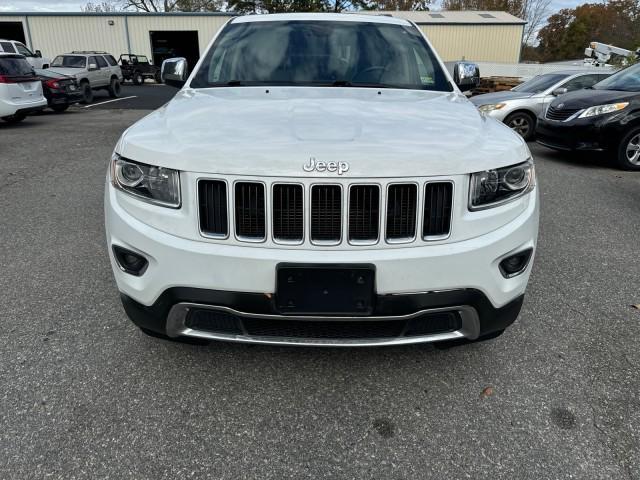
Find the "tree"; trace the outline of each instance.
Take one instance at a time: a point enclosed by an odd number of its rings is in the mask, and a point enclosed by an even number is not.
[[[564,9],[549,17],[548,24],[539,31],[539,48],[543,60],[549,61],[581,58],[586,47],[593,41],[611,44],[634,51],[640,44],[640,0],[614,0],[603,4],[584,4],[572,9]]]
[[[103,12],[114,12],[118,11],[118,7],[115,3],[107,1],[103,1],[99,3],[88,2],[84,7],[81,7],[81,10],[86,13],[94,12],[98,13]]]
[[[404,11],[415,10],[428,11],[430,8],[431,0],[385,0],[369,1],[365,0],[364,2],[361,2],[361,8],[368,10],[395,11]]]

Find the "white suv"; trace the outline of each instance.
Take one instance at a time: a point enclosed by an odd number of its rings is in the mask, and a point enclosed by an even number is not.
[[[119,65],[113,56],[105,52],[93,51],[75,51],[71,53],[57,56],[51,64],[50,70],[76,79],[83,94],[83,103],[89,103],[93,102],[93,91],[98,90],[106,90],[111,99],[120,96],[123,75]]]
[[[357,346],[439,342],[452,344],[496,337],[518,317],[532,264],[538,229],[538,198],[531,154],[522,139],[503,124],[481,115],[459,90],[476,82],[476,68],[459,63],[452,78],[415,24],[391,17],[330,14],[292,14],[238,17],[228,21],[187,79],[184,59],[170,59],[163,64],[163,81],[183,89],[167,104],[130,127],[116,144],[106,184],[105,213],[110,259],[126,313],[145,333],[165,338],[194,341],[211,339],[260,343]]]
[[[0,53],[0,118],[6,122],[16,123],[25,119],[27,114],[42,110],[47,106],[47,101],[43,94],[41,82],[30,65],[22,55]]]
[[[0,52],[5,53],[10,53],[23,55],[31,66],[38,69],[45,69],[49,67],[50,60],[47,58],[42,56],[41,52],[37,49],[34,53],[22,43],[18,41],[12,40],[0,39]]]

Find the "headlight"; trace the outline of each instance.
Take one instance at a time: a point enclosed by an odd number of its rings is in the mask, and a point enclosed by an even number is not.
[[[506,104],[504,103],[498,103],[496,104],[488,104],[479,106],[478,109],[482,112],[487,113],[494,110],[499,110],[506,106]]]
[[[531,191],[535,185],[535,172],[533,162],[530,160],[513,166],[473,173],[471,177],[469,207],[470,210],[480,210],[500,205],[519,197]]]
[[[125,159],[114,153],[111,166],[111,182],[115,187],[150,203],[173,208],[179,208],[181,204],[180,184],[179,171],[167,168],[148,165]]]
[[[627,107],[629,103],[627,102],[620,103],[601,105],[595,106],[588,108],[581,113],[578,118],[586,118],[614,112],[621,110]]]

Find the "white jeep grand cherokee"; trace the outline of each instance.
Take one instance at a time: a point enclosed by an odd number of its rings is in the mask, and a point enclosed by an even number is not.
[[[436,342],[454,344],[496,337],[518,317],[531,268],[538,227],[538,200],[531,154],[521,138],[501,123],[481,115],[458,89],[468,85],[473,65],[457,65],[456,85],[419,29],[408,21],[388,17],[329,14],[293,14],[235,17],[222,29],[187,79],[184,59],[167,60],[163,66],[164,82],[182,88],[172,101],[127,129],[115,147],[105,190],[105,215],[110,258],[126,312],[143,331],[151,335],[185,341],[227,340],[259,343],[362,346]]]

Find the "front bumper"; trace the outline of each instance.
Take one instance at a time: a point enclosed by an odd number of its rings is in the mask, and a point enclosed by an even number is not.
[[[553,121],[547,120],[543,118],[539,118],[537,123],[536,134],[536,141],[542,145],[556,150],[569,151],[603,151],[608,149],[612,141],[611,133],[606,132],[600,121],[588,119],[574,120],[569,122]]]
[[[79,91],[69,93],[63,92],[50,93],[47,97],[47,99],[49,106],[54,105],[70,105],[78,103],[83,100],[83,94]]]
[[[531,260],[523,273],[511,278],[504,278],[497,265],[506,256],[528,249],[535,249],[538,224],[537,188],[526,207],[515,219],[488,233],[462,241],[413,247],[360,250],[273,248],[214,243],[183,238],[153,228],[129,214],[119,204],[115,190],[108,183],[105,195],[105,215],[109,252],[115,277],[128,315],[138,326],[163,334],[248,342],[326,345],[381,345],[438,341],[463,337],[473,339],[504,328],[513,322],[517,316],[532,266]],[[349,318],[330,316],[320,317],[281,315],[275,309],[273,298],[276,288],[276,268],[281,263],[371,265],[375,267],[376,308],[370,317]],[[459,318],[442,331],[424,330],[422,335],[407,337],[388,325],[393,333],[383,337],[311,338],[252,334],[243,327],[244,321],[285,322],[369,322],[407,322],[418,315],[427,318],[448,312]],[[238,329],[223,331],[188,327],[188,317],[193,308],[227,315]],[[134,276],[121,271],[113,256],[112,245],[123,247],[145,256],[149,263],[144,275]]]

